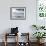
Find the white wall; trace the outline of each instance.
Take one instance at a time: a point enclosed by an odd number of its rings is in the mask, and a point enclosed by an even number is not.
[[[32,35],[32,31],[33,32],[31,28],[32,23],[33,24],[36,24],[36,0],[0,0],[0,34],[4,33],[5,31],[6,33],[6,29],[13,27],[17,27],[15,26],[19,27],[19,31],[22,32],[29,32],[30,34],[31,35]],[[10,7],[26,7],[26,20],[10,20]],[[8,29],[7,33],[9,31]]]

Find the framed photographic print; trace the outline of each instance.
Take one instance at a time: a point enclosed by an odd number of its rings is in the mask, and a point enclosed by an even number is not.
[[[10,19],[13,20],[25,20],[26,18],[26,8],[24,7],[11,7],[10,10]]]

